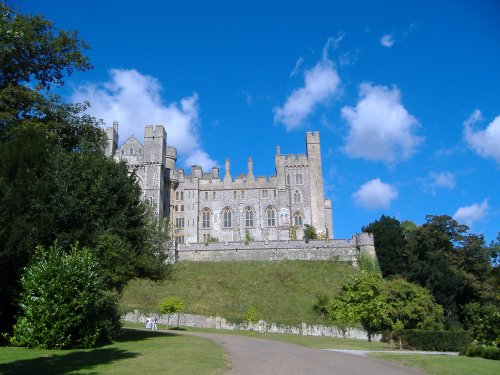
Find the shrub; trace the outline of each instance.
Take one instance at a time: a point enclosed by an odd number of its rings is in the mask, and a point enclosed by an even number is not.
[[[459,354],[471,357],[480,357],[485,359],[500,360],[500,348],[492,346],[473,344],[468,347],[463,351]]]
[[[255,334],[254,333],[253,325],[257,324],[261,318],[261,315],[259,311],[256,307],[252,306],[251,306],[249,307],[248,307],[244,315],[244,319],[247,326],[251,326],[250,331],[251,335]]]
[[[21,315],[14,327],[13,345],[52,349],[85,348],[94,346],[98,341],[108,340],[120,330],[120,323],[116,295],[106,290],[104,280],[104,276],[95,257],[90,250],[73,246],[69,254],[56,247],[52,247],[47,251],[40,247],[36,251],[34,262],[26,268],[22,280],[23,289],[20,301]]]
[[[392,340],[401,344],[402,348],[413,350],[436,351],[463,351],[473,341],[470,332],[466,331],[446,331],[416,330],[397,330],[392,332],[390,336]]]
[[[305,223],[304,230],[304,239],[307,243],[310,240],[314,240],[318,238],[316,230],[313,226],[306,224]]]
[[[158,307],[161,314],[167,314],[167,328],[168,330],[169,320],[171,315],[176,313],[178,314],[184,310],[185,306],[184,302],[181,298],[174,296],[170,296],[165,299],[160,303]],[[179,325],[179,318],[177,322],[177,328]]]

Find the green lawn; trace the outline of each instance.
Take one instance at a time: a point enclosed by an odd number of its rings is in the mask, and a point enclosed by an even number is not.
[[[0,347],[0,374],[98,374],[145,374],[149,375],[164,374],[221,374],[226,372],[228,368],[228,360],[222,349],[207,339],[177,335],[170,333],[150,332],[129,329],[125,329],[123,335],[112,344],[93,349],[77,350],[56,350],[30,349],[11,347]]]
[[[149,312],[156,312],[158,303],[167,296],[175,295],[183,299],[186,305],[185,312],[209,316],[220,316],[231,319],[242,319],[245,311],[250,305],[257,307],[264,320],[279,323],[326,323],[317,316],[312,309],[313,304],[317,302],[318,295],[334,296],[342,284],[356,269],[352,266],[331,261],[282,261],[278,262],[180,262],[173,267],[172,278],[158,283],[145,280],[133,280],[126,287],[119,305],[124,312],[136,309]]]
[[[458,356],[424,355],[410,354],[412,355],[381,353],[373,353],[369,356],[380,359],[397,362],[405,366],[415,367],[429,375],[496,375],[500,374],[500,361],[481,359],[483,358],[475,358]]]

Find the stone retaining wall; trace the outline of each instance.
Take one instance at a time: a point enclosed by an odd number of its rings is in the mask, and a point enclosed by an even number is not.
[[[339,240],[312,240],[308,242],[302,241],[252,241],[246,244],[243,242],[232,242],[194,243],[186,245],[178,245],[176,252],[176,261],[243,261],[266,260],[331,260],[337,257],[339,261],[351,262],[356,263],[356,256],[360,253],[366,253],[375,256],[373,236],[371,234],[363,233],[354,236],[349,240],[337,239]]]
[[[264,333],[293,334],[307,336],[318,336],[342,338],[350,338],[363,340],[367,340],[367,334],[364,330],[356,328],[347,328],[344,333],[343,330],[337,327],[318,325],[309,325],[304,323],[293,326],[281,325],[274,323],[269,323],[262,320],[257,324],[248,326],[243,323],[232,323],[221,317],[212,317],[190,314],[174,314],[170,319],[169,326],[176,326],[205,328],[225,330],[244,330],[248,331],[252,329],[257,332]],[[130,312],[121,317],[123,321],[139,323],[145,323],[147,318],[158,317],[159,328],[161,329],[163,325],[167,324],[167,315],[146,314],[134,309],[134,312]],[[377,341],[381,340],[381,335],[373,335],[372,340]]]

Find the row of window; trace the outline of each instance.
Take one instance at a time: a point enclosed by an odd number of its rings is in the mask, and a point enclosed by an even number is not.
[[[175,196],[175,200],[184,200],[184,191],[176,191]],[[269,190],[271,189],[262,189],[261,192],[261,197],[264,198],[268,198],[270,197]],[[208,191],[207,190],[204,194],[205,200],[206,200],[210,199],[210,195]],[[236,199],[238,198],[238,191],[234,189],[233,194],[233,198]],[[240,198],[244,198],[245,196],[245,192],[244,190],[240,190]],[[216,196],[216,192],[214,190],[211,195],[211,199],[215,200]],[[277,191],[276,189],[272,189],[273,193],[273,197],[277,198]],[[194,191],[187,191],[189,195],[189,197],[193,196],[194,199]],[[300,181],[302,181],[302,175],[299,176],[301,176]],[[287,179],[291,176],[287,175]]]
[[[294,198],[293,196],[294,203],[299,203],[302,201],[301,192],[297,190],[297,191],[294,192]],[[179,207],[181,212],[184,211],[184,205],[179,206],[175,204],[175,212],[179,211]],[[262,190],[263,194],[263,198],[268,198],[268,193],[267,195],[268,190]],[[242,190],[241,192],[241,196],[243,199],[244,195],[244,193]],[[205,192],[206,196],[206,199],[208,199],[208,192]],[[234,197],[236,200],[236,191],[234,191]],[[276,190],[274,190],[275,195],[274,195],[276,198]],[[213,192],[214,197],[215,199],[215,192]],[[181,193],[181,198],[182,196],[182,191]]]
[[[276,227],[277,216],[275,207],[268,207],[265,213],[266,223],[267,227]],[[232,228],[233,224],[233,211],[227,206],[222,212],[222,220],[223,218],[222,227],[225,228]],[[255,211],[251,207],[247,207],[244,211],[244,220],[245,228],[253,228],[254,226]],[[211,218],[212,214],[210,209],[206,208],[202,210],[202,229],[211,229]],[[298,211],[294,216],[294,225],[303,226],[303,217]]]

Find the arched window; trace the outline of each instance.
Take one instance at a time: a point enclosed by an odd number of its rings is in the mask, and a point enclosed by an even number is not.
[[[232,226],[232,212],[230,208],[225,208],[223,211],[223,227],[226,228],[231,228]]]
[[[254,226],[254,211],[251,207],[247,207],[244,212],[245,216],[245,227],[248,228],[253,228]]]
[[[303,218],[301,214],[297,212],[294,216],[294,225],[297,226],[302,226],[303,224]]]
[[[180,196],[180,200],[184,200],[184,193],[185,192],[181,191]]]
[[[185,211],[184,210],[184,205],[181,205],[181,212]]]
[[[209,209],[207,208],[206,208],[202,210],[202,228],[206,229],[210,228],[211,217],[211,213]]]
[[[130,149],[130,155],[134,154],[133,153],[133,149],[131,147]]]
[[[176,213],[178,210],[178,206],[176,204],[175,209]]]
[[[300,203],[301,201],[301,195],[299,191],[295,191],[294,194],[294,203]]]
[[[208,200],[209,198],[209,193],[207,192],[205,192],[205,199]]]
[[[299,185],[303,184],[303,178],[302,174],[297,174],[296,177],[296,184],[300,184]]]
[[[290,174],[286,174],[286,183],[288,186],[291,185],[291,178]]]
[[[267,226],[270,227],[275,227],[276,225],[276,211],[273,206],[272,208],[271,206],[266,209],[267,222]]]
[[[177,200],[179,200],[179,191],[176,191],[175,198]]]

